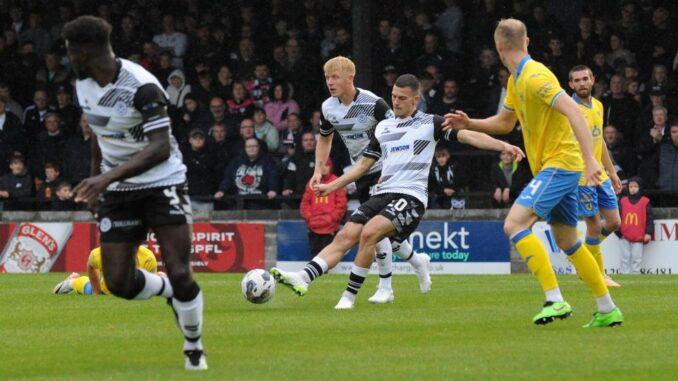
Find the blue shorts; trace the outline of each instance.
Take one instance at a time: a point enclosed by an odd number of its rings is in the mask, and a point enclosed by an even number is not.
[[[608,179],[599,186],[579,186],[579,216],[586,217],[592,217],[599,213],[599,209],[612,210],[618,209],[618,205],[617,198],[615,194],[610,180]]]
[[[570,171],[556,168],[546,168],[537,174],[523,190],[516,201],[519,204],[533,210],[536,215],[549,223],[559,223],[570,226],[576,226],[578,219],[578,184],[581,176],[581,172]]]

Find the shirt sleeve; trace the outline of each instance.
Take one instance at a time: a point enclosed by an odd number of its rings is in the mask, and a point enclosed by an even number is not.
[[[386,102],[380,97],[375,103],[374,114],[374,118],[379,122],[385,119],[395,118],[395,116],[393,112]]]
[[[511,77],[508,80],[506,94],[502,107],[505,110],[510,112],[514,112],[515,110],[514,92],[513,85],[513,76],[509,76]]]
[[[368,145],[365,149],[363,153],[363,156],[374,160],[377,161],[381,158],[382,153],[381,150],[381,146],[379,142],[375,136],[372,136]]]
[[[325,113],[321,113],[320,126],[320,134],[323,136],[327,136],[331,135],[335,132],[335,128],[330,122],[325,119],[324,114]]]
[[[556,99],[566,93],[560,86],[557,79],[552,75],[548,75],[551,73],[534,73],[528,80],[528,91],[537,96],[538,99],[552,107]]]
[[[444,117],[438,115],[434,115],[433,119],[434,131],[434,139],[437,141],[443,139],[449,141],[457,141],[458,131],[453,129],[448,130],[444,132],[442,125],[445,120]]]
[[[170,119],[167,112],[167,100],[162,90],[156,84],[146,84],[138,88],[133,103],[135,108],[141,112],[142,116],[142,126],[144,133],[157,129],[170,127]]]

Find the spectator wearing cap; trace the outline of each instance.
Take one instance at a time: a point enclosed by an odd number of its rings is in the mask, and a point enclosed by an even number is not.
[[[678,121],[673,121],[670,126],[670,130],[669,131],[670,137],[661,143],[659,163],[659,179],[658,184],[660,189],[666,191],[671,191],[673,194],[670,201],[670,205],[663,205],[673,207],[678,206]]]
[[[263,140],[268,148],[268,152],[277,152],[280,147],[280,139],[279,132],[267,118],[265,109],[261,107],[256,107],[254,111],[254,118],[253,116],[255,134],[258,139]]]
[[[78,128],[80,132],[69,137],[65,144],[64,156],[63,160],[62,171],[64,176],[76,185],[86,178],[90,177],[91,161],[89,160],[91,156],[92,131],[85,115],[80,116]]]
[[[270,70],[267,63],[261,61],[256,63],[254,71],[254,78],[246,83],[246,88],[257,107],[263,107],[269,100],[270,89],[273,84],[273,80],[270,74]]]
[[[297,195],[302,196],[308,182],[314,173],[315,167],[315,152],[316,142],[314,133],[311,130],[302,134],[301,147],[295,153],[287,164],[284,173],[283,187],[282,196],[288,196]],[[292,208],[298,207],[298,203],[287,203]]]
[[[186,83],[185,76],[182,70],[176,69],[172,71],[167,80],[169,84],[166,89],[169,99],[170,104],[176,107],[180,107],[183,105],[185,97],[191,92],[191,86]]]
[[[270,96],[271,101],[264,106],[268,120],[281,132],[287,128],[289,115],[295,113],[299,114],[299,106],[296,101],[289,98],[289,87],[286,83],[278,81],[271,87]]]
[[[377,95],[384,99],[391,108],[392,106],[392,90],[396,80],[398,76],[398,72],[395,66],[392,65],[388,65],[383,68],[382,73],[382,83],[377,89]]]
[[[168,50],[173,55],[173,66],[179,68],[183,68],[183,58],[188,46],[188,37],[183,33],[176,31],[174,16],[168,14],[163,16],[162,23],[162,28],[163,32],[154,36],[152,41],[164,50]]]
[[[0,177],[0,210],[28,210],[32,209],[28,199],[32,198],[34,191],[33,179],[27,170],[26,161],[23,155],[17,153],[10,157],[9,166],[10,172],[5,174]]]
[[[639,131],[635,139],[636,145],[636,150],[639,164],[637,173],[642,177],[648,189],[653,189],[656,183],[658,174],[659,151],[662,143],[670,140],[669,128],[667,121],[667,111],[665,107],[658,106],[653,109],[652,116],[652,123]]]
[[[244,209],[271,209],[274,204],[266,200],[273,200],[278,194],[280,181],[278,168],[273,161],[266,153],[262,153],[260,144],[257,139],[252,137],[245,141],[245,154],[234,160],[226,168],[223,180],[219,186],[218,191],[214,194],[214,198],[218,201],[222,200],[225,195],[256,196],[260,196],[260,199],[251,199],[244,202]]]
[[[52,113],[56,111],[55,107],[48,104],[48,95],[46,91],[42,89],[39,89],[34,92],[33,101],[34,103],[25,109],[23,119],[24,129],[28,139],[34,141],[40,132],[44,131],[44,127],[45,117],[48,113]]]
[[[182,150],[184,164],[186,165],[187,169],[188,193],[191,198],[191,204],[195,209],[206,210],[211,210],[213,205],[209,199],[214,193],[218,184],[215,180],[215,173],[217,165],[217,160],[215,152],[208,147],[206,135],[202,129],[196,128],[189,133],[189,144]]]
[[[21,152],[25,150],[25,143],[24,132],[19,119],[15,114],[6,112],[6,102],[0,97],[0,174],[7,172],[7,165],[11,156],[12,156],[15,151]]]
[[[61,117],[63,129],[67,136],[71,136],[79,130],[78,126],[80,118],[81,112],[72,102],[72,97],[69,89],[66,85],[62,85],[56,90],[57,112]]]
[[[238,81],[233,84],[232,97],[226,100],[227,112],[231,120],[234,124],[238,124],[244,118],[252,118],[254,110],[254,102],[250,97],[245,87],[244,83]]]
[[[58,113],[53,112],[46,115],[45,120],[45,130],[39,133],[35,142],[31,148],[29,155],[31,160],[30,169],[34,177],[41,178],[45,175],[43,171],[46,163],[50,162],[56,165],[60,165],[63,159],[67,137],[63,131],[61,123],[61,118]]]
[[[49,89],[51,91],[55,91],[58,87],[67,83],[69,74],[60,63],[60,57],[57,52],[51,51],[46,54],[44,67],[39,69],[36,74],[36,85]]]

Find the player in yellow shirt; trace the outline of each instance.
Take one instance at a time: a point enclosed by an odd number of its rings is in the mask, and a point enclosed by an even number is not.
[[[77,294],[84,295],[96,295],[101,294],[110,295],[110,292],[103,277],[103,269],[101,255],[101,248],[97,247],[90,252],[87,268],[88,276],[83,276],[74,272],[63,281],[56,285],[53,291],[56,294],[67,294],[74,290]],[[152,273],[157,273],[157,261],[153,252],[145,246],[139,246],[136,258],[136,267]]]
[[[602,327],[620,325],[624,318],[613,301],[594,258],[578,237],[576,228],[578,211],[578,184],[583,169],[586,184],[600,185],[601,170],[594,156],[591,133],[584,115],[579,107],[561,88],[554,74],[542,64],[530,58],[527,49],[529,41],[524,23],[515,19],[505,19],[498,23],[494,36],[496,48],[503,64],[509,69],[510,73],[504,105],[497,115],[484,119],[470,119],[462,110],[446,115],[447,128],[469,129],[492,134],[508,134],[520,122],[525,145],[525,151],[534,176],[533,180],[527,185],[511,208],[505,222],[504,229],[525,262],[542,286],[546,301],[541,311],[533,317],[534,324],[545,324],[571,316],[572,308],[563,298],[546,250],[530,228],[540,218],[548,221],[558,243],[575,267],[578,274],[591,290],[596,299],[598,309],[593,318],[585,327]]]
[[[601,186],[586,185],[583,173],[579,183],[579,215],[584,218],[587,228],[585,244],[594,257],[608,287],[619,287],[620,285],[605,274],[603,257],[601,253],[600,244],[607,236],[618,229],[620,225],[620,218],[617,198],[615,194],[621,191],[622,184],[615,170],[602,136],[603,124],[603,106],[601,102],[590,95],[595,82],[591,69],[584,65],[577,65],[570,70],[569,77],[569,86],[574,92],[571,97],[579,106],[584,113],[590,128],[593,141],[594,156],[598,162],[606,170],[601,173]],[[605,223],[601,222],[601,214]]]

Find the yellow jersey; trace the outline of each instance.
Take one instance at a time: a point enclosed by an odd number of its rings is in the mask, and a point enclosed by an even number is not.
[[[533,60],[528,54],[520,62],[515,75],[511,74],[508,80],[507,91],[503,106],[506,111],[515,112],[521,126],[527,158],[534,175],[546,168],[558,168],[570,171],[579,172],[584,170],[584,164],[579,145],[567,117],[552,107],[556,99],[560,96],[567,96],[553,73],[543,64]]]
[[[595,158],[603,170],[601,176],[601,183],[609,179],[608,175],[604,169],[604,166],[602,162],[603,146],[603,114],[604,108],[601,102],[591,96],[591,105],[582,100],[574,93],[571,98],[578,104],[584,113],[591,131],[593,140],[593,152]],[[582,186],[586,185],[584,173],[578,185]]]
[[[153,252],[145,246],[139,246],[136,258],[136,268],[144,269],[152,273],[157,273],[157,261]],[[106,294],[110,294],[103,277],[103,268],[101,256],[101,248],[97,247],[91,251],[88,260],[88,267],[98,270],[100,275],[102,293]]]

